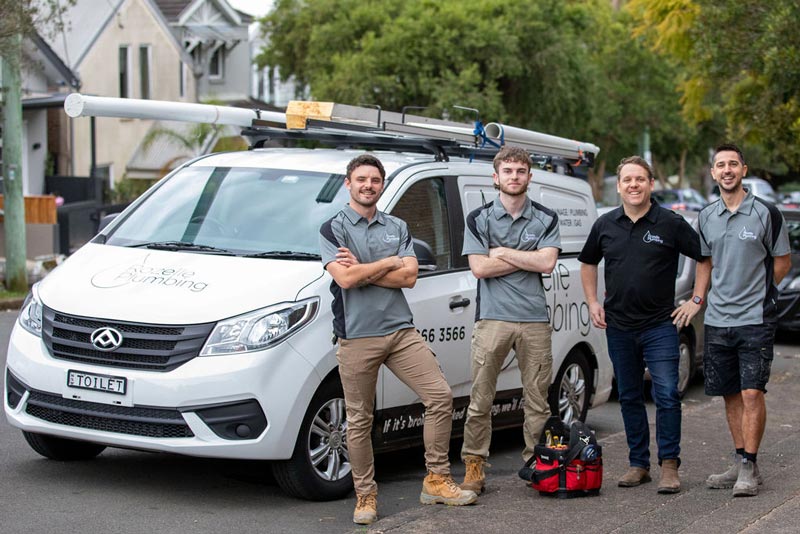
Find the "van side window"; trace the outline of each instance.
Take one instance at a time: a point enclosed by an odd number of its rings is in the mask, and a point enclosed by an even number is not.
[[[392,210],[391,214],[404,220],[407,224],[412,238],[423,242],[430,250],[436,263],[436,271],[444,271],[452,268],[452,262],[449,223],[444,183],[441,177],[421,180],[412,185],[403,195]],[[425,273],[423,258],[419,258],[421,268],[419,273]]]

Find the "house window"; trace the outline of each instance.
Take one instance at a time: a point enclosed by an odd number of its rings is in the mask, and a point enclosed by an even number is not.
[[[221,79],[224,75],[224,47],[220,46],[214,50],[210,59],[209,64],[209,78]]]
[[[121,98],[129,98],[131,95],[131,89],[130,85],[131,81],[130,72],[130,54],[128,46],[119,46],[119,94]]]
[[[151,97],[150,67],[151,63],[151,47],[148,45],[143,45],[139,47],[140,86],[140,94],[142,99],[150,99]]]

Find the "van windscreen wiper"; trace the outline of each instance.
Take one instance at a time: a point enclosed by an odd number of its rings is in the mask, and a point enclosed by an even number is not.
[[[268,251],[243,255],[243,257],[252,258],[272,258],[297,260],[314,261],[319,261],[322,257],[318,254],[287,250],[275,250],[271,251]]]
[[[216,247],[208,245],[199,244],[179,241],[162,241],[160,242],[148,242],[129,246],[136,248],[144,248],[160,250],[177,251],[184,251],[207,252],[223,255],[235,256],[236,254],[226,249]]]

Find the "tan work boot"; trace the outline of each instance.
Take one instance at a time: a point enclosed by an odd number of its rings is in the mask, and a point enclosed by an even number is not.
[[[618,481],[618,487],[634,487],[652,480],[647,469],[641,467],[631,466],[626,472]]]
[[[357,494],[357,501],[353,516],[353,522],[362,525],[367,525],[377,521],[377,495],[373,493],[370,494]]]
[[[680,482],[678,472],[678,459],[663,459],[661,466],[661,474],[657,492],[661,494],[669,494],[678,493],[680,490]]]
[[[485,487],[485,477],[484,467],[490,467],[483,457],[475,455],[465,455],[463,459],[466,466],[466,471],[464,481],[460,484],[461,490],[469,490],[479,494],[483,492]]]
[[[474,491],[463,490],[457,485],[449,474],[446,475],[430,473],[424,478],[420,501],[423,504],[445,504],[458,506],[472,504],[477,500],[477,495]]]

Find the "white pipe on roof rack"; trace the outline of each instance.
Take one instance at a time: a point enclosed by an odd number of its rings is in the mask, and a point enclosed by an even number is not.
[[[592,143],[576,141],[560,137],[505,125],[498,123],[490,123],[485,126],[485,131],[487,136],[494,139],[499,139],[502,137],[506,143],[517,141],[517,142],[530,143],[569,153],[589,152],[597,155],[601,149]]]
[[[254,118],[285,125],[286,118],[284,113],[233,107],[191,103],[90,96],[72,92],[65,100],[64,108],[68,116],[75,118],[85,116],[149,119],[228,125],[250,127]]]

